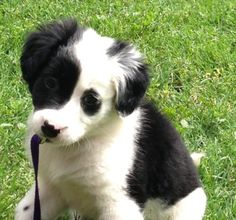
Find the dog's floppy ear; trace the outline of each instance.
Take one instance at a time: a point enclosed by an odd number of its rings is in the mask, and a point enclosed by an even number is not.
[[[131,114],[139,105],[144,96],[148,86],[149,82],[148,70],[148,66],[145,64],[141,55],[134,47],[127,43],[119,41],[115,41],[113,45],[109,48],[108,53],[109,56],[113,57],[119,66],[121,71],[115,74],[114,81],[116,88],[116,108],[121,115],[124,116]]]
[[[21,63],[21,67],[23,78],[28,84],[31,92],[32,88],[35,81],[40,74],[44,66],[49,62],[51,57],[55,56],[59,47],[67,44],[69,39],[74,35],[77,29],[77,22],[71,18],[67,20],[61,21],[51,23],[44,26],[40,26],[37,31],[30,34],[27,38],[24,45],[23,50],[20,61]]]

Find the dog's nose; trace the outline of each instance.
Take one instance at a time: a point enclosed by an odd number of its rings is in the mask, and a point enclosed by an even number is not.
[[[60,129],[55,129],[54,125],[49,124],[48,120],[47,122],[46,120],[43,125],[42,124],[41,129],[43,133],[46,137],[53,138],[54,138],[60,133]]]

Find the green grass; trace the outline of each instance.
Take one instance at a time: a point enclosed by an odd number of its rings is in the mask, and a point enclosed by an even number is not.
[[[81,24],[92,27],[102,34],[133,42],[144,53],[151,68],[152,83],[148,92],[149,97],[168,115],[181,133],[189,149],[206,153],[207,157],[203,160],[200,171],[202,181],[208,196],[208,204],[205,220],[231,220],[236,219],[236,5],[234,0],[168,0],[104,1],[89,0],[85,1],[67,0],[52,1],[48,0],[15,0],[0,0],[0,120],[0,219],[12,219],[15,205],[23,196],[33,181],[32,171],[24,153],[23,143],[25,128],[21,125],[26,123],[27,116],[31,109],[31,100],[26,88],[21,79],[21,74],[19,64],[19,58],[25,34],[35,28],[38,24],[60,18],[72,16],[77,18]]]

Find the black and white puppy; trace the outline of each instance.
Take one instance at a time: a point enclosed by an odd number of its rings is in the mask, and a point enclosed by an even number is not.
[[[203,218],[206,204],[206,197],[201,185],[195,166],[180,137],[167,119],[151,104],[143,99],[149,83],[148,69],[140,53],[130,44],[99,35],[92,29],[80,27],[74,20],[66,20],[53,23],[40,27],[38,31],[31,33],[26,40],[21,58],[21,65],[23,77],[28,84],[32,96],[34,111],[29,117],[28,126],[27,150],[29,151],[30,137],[35,133],[46,138],[47,142],[40,146],[39,171],[39,189],[41,205],[42,219],[53,220],[66,209],[73,209],[78,211],[83,218],[97,220],[199,220]],[[29,220],[33,218],[35,192],[33,186],[19,204],[16,209],[15,220]]]

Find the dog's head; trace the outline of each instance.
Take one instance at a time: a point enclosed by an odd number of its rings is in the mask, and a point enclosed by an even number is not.
[[[76,142],[85,137],[100,132],[106,123],[110,123],[118,117],[124,117],[132,113],[139,105],[144,95],[148,85],[149,80],[146,66],[140,53],[130,44],[99,35],[94,30],[80,27],[74,20],[67,20],[53,23],[40,27],[37,31],[30,34],[26,40],[21,58],[21,66],[24,80],[28,83],[29,89],[31,93],[34,107],[34,111],[29,121],[30,127],[37,134],[46,136],[52,143],[70,144]]]

